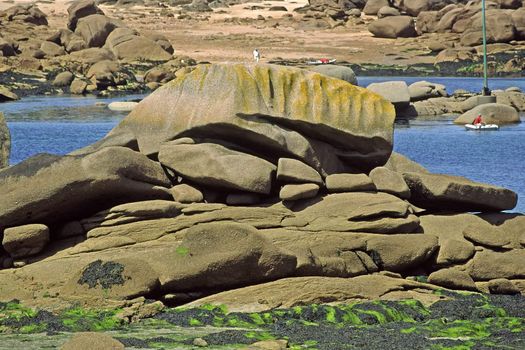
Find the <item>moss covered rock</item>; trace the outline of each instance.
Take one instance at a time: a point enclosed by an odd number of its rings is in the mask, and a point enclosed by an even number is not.
[[[183,136],[208,138],[250,147],[253,151],[272,157],[279,154],[290,154],[319,170],[326,172],[340,171],[333,162],[334,154],[348,164],[367,167],[373,164],[384,164],[391,154],[394,110],[391,104],[377,95],[343,81],[301,69],[272,65],[216,64],[199,66],[189,74],[182,75],[148,97],[123,121],[109,135],[128,133],[137,138],[141,153],[156,154],[162,143]]]

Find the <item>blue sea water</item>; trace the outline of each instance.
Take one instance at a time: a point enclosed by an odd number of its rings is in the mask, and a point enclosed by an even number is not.
[[[397,123],[394,134],[394,150],[414,160],[433,172],[464,176],[473,180],[497,185],[511,189],[518,193],[519,201],[515,211],[525,213],[525,123],[501,127],[500,131],[484,132],[466,131],[463,127],[453,124],[449,116],[427,121],[421,120]],[[0,104],[0,109],[6,116],[12,137],[11,163],[15,164],[37,153],[46,152],[56,154],[64,154],[92,143],[104,137],[127,113],[110,111],[105,105],[115,100],[132,100],[144,97],[138,95],[110,99],[98,99],[94,97],[31,97],[15,102]],[[424,80],[447,84],[448,90],[460,88],[472,91],[481,90],[481,78],[428,78],[400,78],[409,82]],[[525,91],[525,79],[492,79],[490,83],[492,88],[500,87],[519,86]],[[393,80],[398,78],[359,77],[360,85],[367,85],[371,82]]]

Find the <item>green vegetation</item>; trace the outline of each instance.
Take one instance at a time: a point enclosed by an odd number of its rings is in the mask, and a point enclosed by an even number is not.
[[[121,309],[107,310],[91,310],[78,307],[69,309],[58,315],[42,310],[38,311],[21,305],[17,300],[6,303],[0,303],[0,333],[17,333],[28,334],[44,332],[50,329],[54,331],[69,331],[73,332],[82,331],[102,331],[118,329],[123,321],[115,316]]]
[[[484,348],[505,349],[525,349],[525,302],[523,298],[498,297],[469,293],[454,293],[443,289],[435,293],[448,297],[428,307],[415,300],[358,302],[340,305],[301,305],[290,308],[248,313],[231,312],[223,305],[206,305],[196,308],[177,308],[167,309],[150,319],[127,325],[115,316],[122,310],[91,310],[78,307],[72,308],[57,315],[25,307],[16,301],[0,304],[0,341],[9,334],[35,334],[49,332],[107,331],[111,329],[120,341],[146,348],[165,349],[190,347],[195,337],[202,337],[209,345],[210,349],[229,349],[240,348],[257,341],[277,339],[288,339],[290,349],[361,349],[386,347],[385,341],[401,344],[419,344],[417,348],[440,350],[454,350]]]
[[[121,311],[120,309],[99,311],[80,308],[79,306],[65,311],[59,317],[63,325],[70,331],[105,331],[119,328],[122,324],[122,320],[116,317],[116,314]]]
[[[175,249],[176,253],[184,257],[188,255],[189,253],[189,249],[186,247],[180,246]]]

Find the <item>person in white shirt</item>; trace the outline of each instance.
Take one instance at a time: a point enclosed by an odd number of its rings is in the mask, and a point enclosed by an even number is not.
[[[253,57],[256,62],[259,62],[260,58],[260,54],[257,48],[256,47],[253,51]]]

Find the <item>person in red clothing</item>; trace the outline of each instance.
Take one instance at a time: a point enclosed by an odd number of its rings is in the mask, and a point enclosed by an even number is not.
[[[485,124],[482,120],[482,116],[481,115],[477,115],[479,116],[475,118],[472,124],[474,125],[478,125]]]

